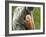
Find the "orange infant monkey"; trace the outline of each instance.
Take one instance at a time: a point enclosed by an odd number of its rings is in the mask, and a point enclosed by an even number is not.
[[[32,29],[32,18],[30,14],[28,14],[28,16],[27,14],[25,18],[26,22],[26,27],[28,30]]]

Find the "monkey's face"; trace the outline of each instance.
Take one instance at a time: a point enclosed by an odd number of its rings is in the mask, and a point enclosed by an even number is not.
[[[26,9],[29,13],[31,13],[29,12],[33,10],[33,7],[26,7]]]
[[[28,14],[25,18],[26,18],[26,21],[30,21],[32,18],[30,17],[32,16]]]

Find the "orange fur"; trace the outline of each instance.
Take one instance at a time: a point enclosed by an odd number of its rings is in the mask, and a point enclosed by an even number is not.
[[[28,20],[26,20],[26,26],[28,29],[32,29],[32,20],[30,15],[29,14],[26,18],[28,17]]]

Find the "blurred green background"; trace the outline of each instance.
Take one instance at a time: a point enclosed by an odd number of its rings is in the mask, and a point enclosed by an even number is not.
[[[40,29],[40,7],[34,7],[33,12],[33,16],[35,27],[35,29]]]
[[[40,7],[34,7],[32,13],[33,11],[33,17],[35,28],[36,29],[40,29]],[[12,6],[12,16],[14,11],[16,7],[17,6]]]

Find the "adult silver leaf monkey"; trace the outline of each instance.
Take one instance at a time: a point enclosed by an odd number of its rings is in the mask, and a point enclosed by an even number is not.
[[[21,24],[24,24],[24,21],[21,16],[23,16],[23,12],[25,7],[16,7],[16,8],[13,14],[13,27],[12,25],[14,31],[15,30],[20,30],[23,29],[21,30],[25,29],[21,27],[24,26]]]
[[[14,12],[13,15],[13,30],[25,30],[27,27],[27,31],[28,29],[32,29],[33,25],[32,27],[33,24],[32,23],[32,16],[30,15],[32,10],[34,9],[31,7],[17,7]],[[24,18],[25,18],[25,19],[24,20]],[[24,21],[25,21],[25,22],[24,23]]]

